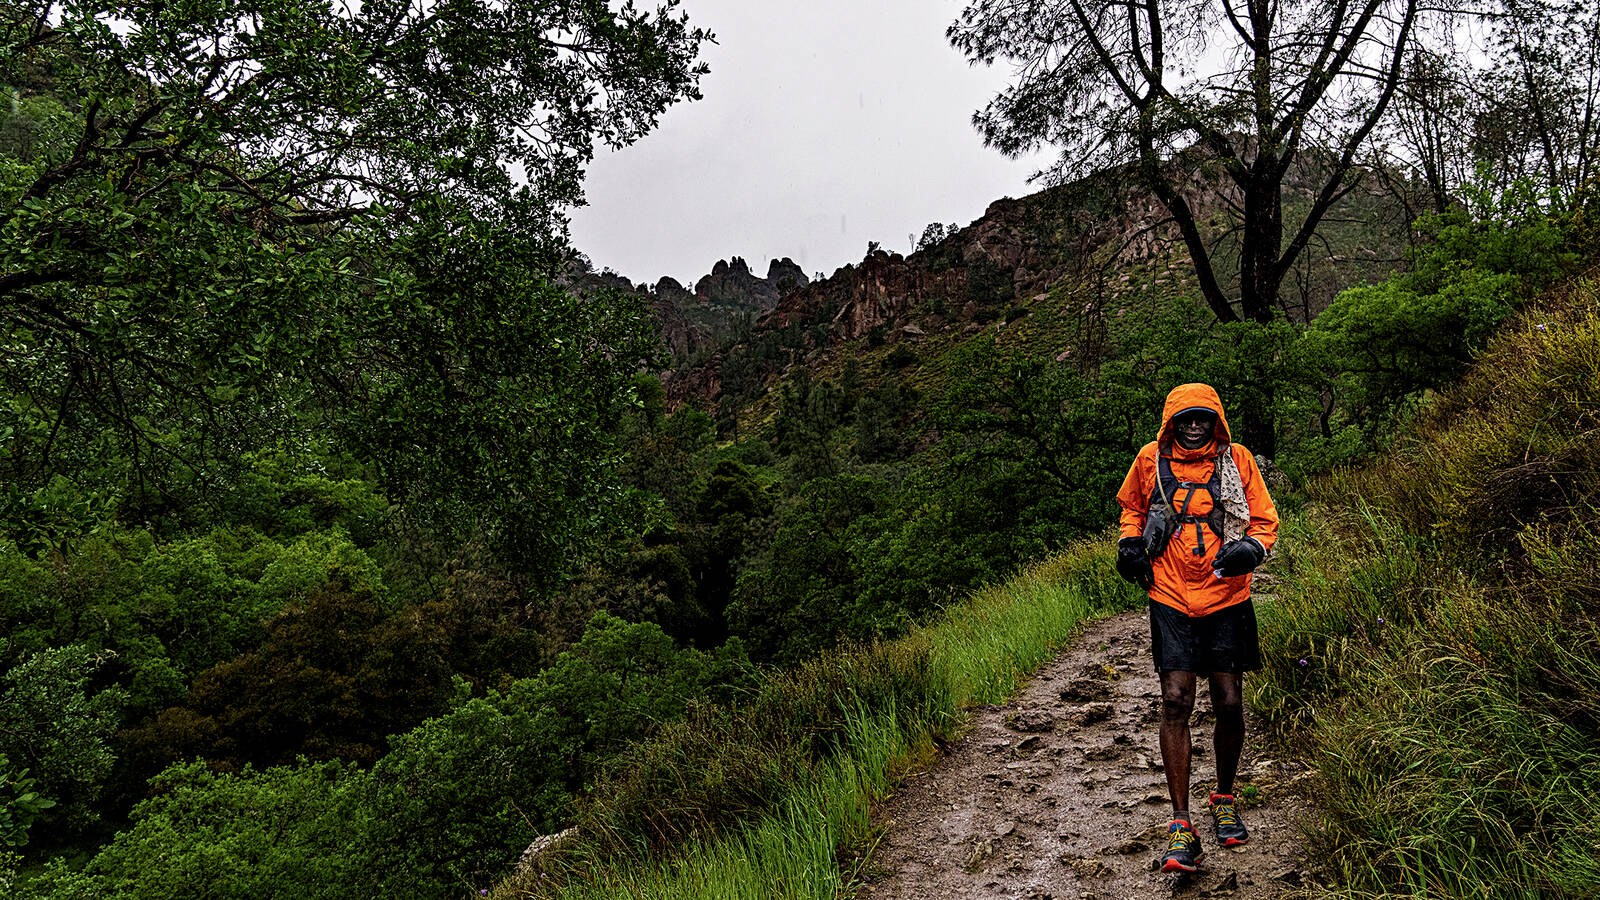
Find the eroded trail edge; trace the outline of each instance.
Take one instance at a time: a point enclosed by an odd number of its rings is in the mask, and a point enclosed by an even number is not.
[[[974,708],[972,729],[928,770],[911,773],[874,817],[885,833],[871,855],[868,881],[854,896],[874,900],[935,900],[939,898],[1019,897],[1040,900],[1182,897],[1276,898],[1302,882],[1302,849],[1296,824],[1307,811],[1294,786],[1304,775],[1302,767],[1270,757],[1251,726],[1235,792],[1257,792],[1257,801],[1240,805],[1253,839],[1247,846],[1226,850],[1216,845],[1205,804],[1215,779],[1209,698],[1201,678],[1192,731],[1194,754],[1191,810],[1205,849],[1198,874],[1168,875],[1153,871],[1171,817],[1158,743],[1159,683],[1151,664],[1148,613],[1139,610],[1092,623],[1070,648],[1041,670],[1008,705]]]

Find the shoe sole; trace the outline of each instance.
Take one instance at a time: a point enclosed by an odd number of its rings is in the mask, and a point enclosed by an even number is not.
[[[1162,872],[1194,872],[1198,870],[1198,866],[1186,866],[1176,860],[1169,859],[1163,864]]]
[[[1228,838],[1221,843],[1225,847],[1244,845],[1248,843],[1249,838],[1240,839],[1238,838]]]

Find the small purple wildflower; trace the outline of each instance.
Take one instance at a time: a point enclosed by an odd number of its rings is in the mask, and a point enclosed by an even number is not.
[[[1385,621],[1382,617],[1378,617],[1376,621],[1377,621],[1378,624],[1383,624],[1386,622]]]
[[[1303,667],[1309,665],[1308,659],[1302,657],[1298,662],[1299,665]]]
[[[1540,331],[1546,331],[1548,327],[1544,324],[1536,324],[1536,329]]]

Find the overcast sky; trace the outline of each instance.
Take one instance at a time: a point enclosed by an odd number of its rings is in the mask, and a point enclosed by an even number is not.
[[[984,146],[970,123],[971,114],[1005,83],[1007,68],[973,68],[944,40],[944,30],[962,8],[958,0],[683,0],[692,23],[716,32],[718,43],[702,50],[712,72],[702,80],[703,100],[669,108],[658,129],[631,147],[598,156],[585,181],[589,206],[572,211],[573,242],[599,267],[610,267],[638,282],[669,275],[689,284],[719,260],[741,255],[760,276],[771,258],[790,256],[810,275],[862,259],[869,239],[902,253],[931,221],[968,225],[996,198],[1032,193],[1027,180],[1044,158],[1013,161]]]

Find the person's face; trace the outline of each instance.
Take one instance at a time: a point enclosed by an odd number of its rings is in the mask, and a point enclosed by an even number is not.
[[[1176,419],[1174,423],[1177,439],[1180,445],[1188,449],[1201,447],[1213,434],[1216,416],[1202,413],[1190,413]]]

